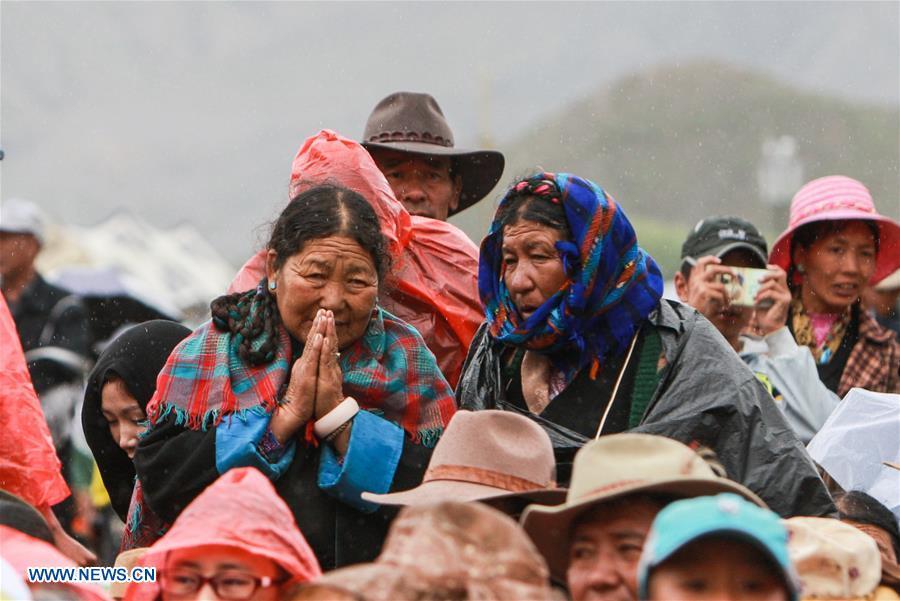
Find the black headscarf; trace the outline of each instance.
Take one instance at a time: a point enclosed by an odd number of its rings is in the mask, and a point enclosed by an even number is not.
[[[88,379],[82,413],[82,424],[86,439],[97,463],[105,486],[109,494],[112,506],[121,519],[126,519],[134,483],[135,471],[132,461],[113,438],[101,408],[101,395],[104,384],[114,375],[122,379],[127,389],[144,411],[156,388],[157,376],[162,369],[169,355],[178,343],[190,334],[191,330],[175,322],[162,320],[153,320],[129,328],[109,344],[99,357]]]

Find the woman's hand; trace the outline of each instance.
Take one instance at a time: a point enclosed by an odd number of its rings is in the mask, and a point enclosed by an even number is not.
[[[760,279],[761,285],[755,300],[756,305],[755,314],[753,322],[758,334],[765,336],[783,327],[786,323],[792,297],[787,284],[786,272],[781,268],[775,265],[767,265],[767,269],[770,273]],[[769,302],[769,307],[763,308],[758,305]]]
[[[325,337],[325,311],[320,309],[309,332],[303,352],[292,366],[288,387],[283,400],[274,413],[270,423],[270,428],[274,436],[282,445],[292,438],[315,415],[315,409],[319,366]]]
[[[332,311],[326,311],[324,317],[324,339],[320,358],[316,390],[315,413],[315,419],[320,419],[344,400],[342,385],[342,371],[339,364],[338,338],[336,332],[334,317]],[[339,453],[344,454],[349,443],[350,424],[333,442],[335,448]]]

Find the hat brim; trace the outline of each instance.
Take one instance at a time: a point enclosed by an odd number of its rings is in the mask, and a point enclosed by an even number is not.
[[[520,499],[546,505],[555,505],[565,501],[566,489],[540,489],[518,492],[510,492],[504,489],[476,483],[450,480],[440,480],[436,479],[423,483],[412,489],[386,494],[362,493],[361,497],[367,501],[384,505],[398,506],[421,505],[430,504],[450,500],[462,502],[507,499]]]
[[[876,268],[870,283],[876,284],[894,272],[900,265],[900,226],[889,217],[851,210],[833,211],[820,215],[814,215],[793,225],[780,235],[773,245],[769,257],[769,262],[778,266],[787,271],[791,264],[791,240],[796,230],[805,225],[816,222],[854,220],[875,221],[879,228],[879,250],[876,262]]]
[[[501,152],[490,150],[470,150],[419,142],[397,142],[384,143],[363,142],[360,144],[369,151],[380,149],[404,152],[419,155],[444,156],[454,159],[455,172],[461,177],[462,185],[459,204],[456,209],[450,212],[450,217],[477,203],[489,194],[501,179],[505,165],[504,157]]]
[[[714,495],[725,492],[734,493],[763,508],[768,507],[758,496],[738,483],[725,479],[700,478],[692,479],[680,478],[650,482],[640,482],[617,489],[613,492],[604,492],[584,497],[576,502],[553,506],[532,505],[525,510],[520,521],[523,527],[547,562],[552,578],[565,583],[569,555],[568,542],[573,522],[585,512],[601,504],[629,495],[641,493],[662,493],[685,498]]]

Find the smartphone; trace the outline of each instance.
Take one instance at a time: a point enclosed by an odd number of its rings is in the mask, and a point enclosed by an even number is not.
[[[760,279],[770,273],[767,269],[740,267],[729,267],[734,274],[721,274],[720,280],[724,285],[731,305],[751,307],[757,306],[754,300],[761,286]],[[758,306],[765,308],[771,305],[771,301],[765,301]]]

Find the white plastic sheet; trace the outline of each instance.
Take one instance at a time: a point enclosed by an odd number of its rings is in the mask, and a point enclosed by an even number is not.
[[[807,447],[812,458],[827,471],[845,491],[858,490],[867,493],[881,502],[900,520],[900,470],[887,466],[885,462],[900,464],[900,395],[874,392],[859,388],[852,388]]]

